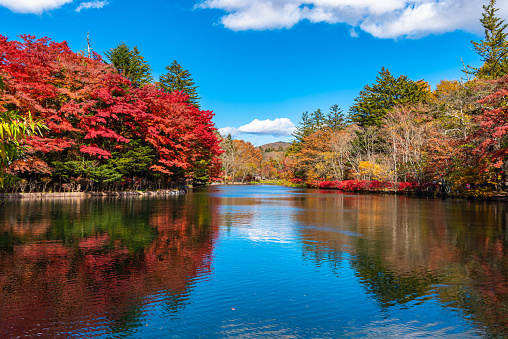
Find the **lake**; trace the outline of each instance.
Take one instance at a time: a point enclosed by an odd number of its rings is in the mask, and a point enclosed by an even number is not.
[[[385,338],[500,338],[508,336],[508,210],[506,204],[455,200],[422,199],[394,196],[346,194],[338,191],[296,189],[278,186],[261,185],[257,186],[214,186],[179,196],[114,197],[10,200],[0,202],[0,338]]]

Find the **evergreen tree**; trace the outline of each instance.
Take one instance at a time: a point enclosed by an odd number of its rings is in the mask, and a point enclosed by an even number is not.
[[[302,113],[301,120],[298,126],[297,126],[292,134],[293,138],[294,136],[297,143],[303,141],[304,137],[310,133],[312,125],[308,112],[308,111]]]
[[[326,121],[326,125],[331,129],[335,131],[341,130],[345,128],[346,126],[346,120],[344,116],[344,112],[341,110],[337,104],[335,104],[330,107],[330,111],[327,116]]]
[[[330,108],[330,113],[326,115],[319,109],[313,112],[309,115],[308,111],[302,113],[301,120],[292,135],[295,139],[292,144],[288,149],[288,153],[295,153],[301,150],[301,145],[306,137],[319,130],[326,128],[330,128],[333,130],[341,130],[345,125],[342,117],[343,115],[342,111],[338,107],[338,105],[335,105]]]
[[[311,116],[312,127],[313,131],[324,128],[325,127],[327,123],[327,119],[321,109],[318,109],[312,113]]]
[[[496,79],[508,73],[508,43],[507,39],[508,33],[504,32],[508,24],[504,24],[504,20],[496,17],[497,8],[495,8],[496,0],[491,0],[488,6],[483,6],[484,12],[483,17],[480,21],[484,27],[485,35],[484,40],[477,42],[471,41],[475,50],[481,57],[484,64],[481,68],[476,68],[469,66],[465,72],[481,79]]]
[[[321,129],[327,126],[328,120],[320,109],[316,110],[309,115],[307,111],[302,113],[301,120],[292,135],[296,138],[296,142],[298,143],[302,142],[304,138],[319,129]]]
[[[153,78],[151,74],[151,69],[149,65],[140,54],[140,53],[136,46],[132,50],[123,42],[105,53],[106,56],[119,73],[129,79],[133,85],[139,87],[139,86],[153,82]]]
[[[426,83],[422,81],[413,81],[406,76],[402,75],[397,78],[391,75],[389,71],[383,67],[376,79],[376,83],[370,85],[366,85],[355,100],[356,103],[351,107],[349,113],[351,121],[357,123],[363,127],[371,126],[380,127],[387,112],[392,108],[397,105],[417,104],[426,100],[430,92]]]
[[[200,86],[195,86],[194,82],[189,71],[183,69],[181,65],[174,59],[173,63],[165,68],[168,72],[165,74],[160,76],[159,81],[159,85],[165,92],[182,91],[188,95],[189,95],[189,103],[190,103],[199,108],[200,107],[199,102],[200,96],[199,98],[196,89]]]

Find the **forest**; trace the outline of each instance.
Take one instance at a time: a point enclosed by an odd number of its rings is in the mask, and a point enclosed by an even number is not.
[[[89,48],[75,54],[65,42],[25,35],[16,41],[0,35],[0,190],[4,192],[41,192],[127,190],[158,190],[214,181],[229,182],[268,181],[290,185],[360,191],[426,192],[432,194],[483,197],[506,194],[508,187],[506,171],[508,167],[508,41],[507,24],[497,16],[496,0],[489,0],[480,19],[485,35],[479,42],[472,41],[472,46],[481,59],[482,67],[463,65],[463,80],[441,80],[434,89],[424,80],[413,80],[404,75],[395,76],[386,68],[381,69],[374,83],[365,85],[347,112],[334,105],[328,111],[303,112],[289,148],[260,149],[247,142],[220,135],[212,122],[213,112],[200,109],[199,97],[190,73],[175,60],[155,82],[150,67],[138,50],[121,43],[105,52],[106,60]]]
[[[485,34],[481,41],[471,43],[484,65],[477,67],[463,65],[463,80],[441,80],[433,91],[425,80],[415,81],[404,75],[396,76],[383,67],[373,83],[366,85],[357,97],[347,113],[334,104],[326,114],[319,109],[310,113],[304,112],[294,133],[291,147],[277,157],[268,157],[249,143],[227,137],[222,140],[223,178],[232,181],[259,177],[288,185],[340,189],[348,191],[400,191],[475,197],[487,197],[506,194],[508,187],[506,172],[508,168],[508,41],[507,24],[497,16],[496,1],[492,0],[484,8],[481,20]]]
[[[0,35],[0,188],[5,192],[42,192],[128,190],[155,190],[168,189],[195,182],[208,182],[220,174],[220,151],[218,134],[212,120],[213,112],[200,109],[196,89],[189,72],[174,61],[158,82],[153,82],[150,67],[135,47],[131,49],[123,43],[105,53],[109,63],[88,48],[86,52],[73,53],[65,42],[55,42],[50,39],[24,35],[17,42]]]

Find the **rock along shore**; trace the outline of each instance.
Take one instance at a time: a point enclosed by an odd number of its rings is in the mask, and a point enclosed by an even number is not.
[[[0,198],[6,199],[37,198],[65,198],[88,197],[122,196],[132,196],[167,195],[176,195],[185,194],[186,192],[182,190],[163,190],[159,191],[130,191],[108,192],[51,192],[23,193],[0,193]]]

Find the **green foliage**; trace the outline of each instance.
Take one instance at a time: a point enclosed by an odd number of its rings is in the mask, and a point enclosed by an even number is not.
[[[210,164],[210,160],[200,160],[196,162],[195,161],[194,167],[195,169],[193,174],[194,182],[202,183],[206,183],[210,182],[210,178],[209,174],[207,170]]]
[[[504,24],[504,20],[502,20],[496,16],[497,8],[495,8],[496,0],[490,0],[489,6],[483,6],[484,11],[483,16],[480,20],[484,28],[485,35],[484,40],[477,42],[471,41],[475,50],[481,57],[484,64],[481,68],[469,67],[464,72],[475,76],[480,79],[496,79],[505,75],[508,73],[508,43],[507,39],[508,33],[504,32],[508,24]]]
[[[331,130],[336,131],[344,129],[347,125],[347,123],[345,115],[343,111],[339,107],[336,103],[330,107],[330,111],[327,117],[326,124]]]
[[[325,128],[329,128],[335,131],[343,129],[346,125],[346,121],[343,113],[341,109],[336,104],[330,107],[330,112],[326,115],[319,109],[318,109],[310,114],[307,112],[302,113],[301,121],[293,134],[292,134],[295,138],[297,143],[301,143],[304,138],[316,131]]]
[[[135,86],[139,86],[153,82],[153,78],[151,74],[151,69],[149,65],[140,54],[140,53],[136,46],[132,50],[123,42],[115,47],[104,53],[110,62],[116,69],[118,73],[129,79]]]
[[[381,127],[386,114],[390,109],[397,105],[413,105],[426,101],[429,94],[428,88],[424,82],[420,81],[416,82],[403,75],[396,78],[384,67],[376,78],[376,83],[370,85],[366,85],[355,100],[355,104],[351,107],[349,112],[351,120],[363,127],[372,126]]]
[[[98,161],[94,160],[77,160],[75,161],[57,162],[52,164],[55,170],[54,175],[67,179],[77,175],[77,176],[88,179],[94,182],[118,182],[122,179],[122,174],[117,172],[116,170],[107,164],[102,164]]]
[[[387,267],[383,263],[379,258],[374,258],[364,254],[360,254],[352,263],[353,267],[357,270],[357,274],[360,278],[360,280],[375,297],[382,307],[389,307],[396,304],[404,304],[412,301],[426,294],[433,285],[440,281],[434,274],[427,272],[410,272],[404,275],[392,271]]]
[[[68,179],[76,176],[98,182],[108,183],[121,181],[123,177],[148,176],[149,168],[155,158],[155,152],[153,148],[146,145],[142,145],[140,141],[132,140],[122,151],[112,152],[112,157],[106,160],[74,160],[62,162],[58,161],[51,163],[55,170],[53,175]]]
[[[131,140],[130,144],[127,144],[123,152],[112,152],[112,158],[108,159],[108,167],[115,169],[119,173],[130,177],[135,176],[141,176],[146,175],[149,170],[150,165],[153,163],[156,156],[155,151],[151,146],[142,144],[141,141],[135,140]]]
[[[20,116],[15,112],[8,111],[0,113],[0,188],[4,187],[5,172],[6,168],[15,160],[21,158],[28,148],[23,145],[23,140],[30,135],[41,134],[41,131],[46,128],[42,123],[33,121],[30,114],[27,119]]]
[[[175,91],[182,91],[189,96],[189,102],[198,108],[200,107],[199,102],[200,97],[198,95],[196,89],[200,86],[196,86],[191,76],[191,74],[188,70],[184,70],[180,64],[175,60],[170,66],[166,66],[167,73],[160,76],[159,81],[159,85],[164,91],[169,93]]]
[[[337,104],[330,106],[330,112],[325,115],[320,108],[310,114],[307,112],[303,112],[302,115],[301,120],[292,135],[295,139],[290,147],[286,151],[286,155],[293,154],[300,152],[305,138],[319,130],[330,129],[335,132],[343,129],[347,126],[347,122],[344,113]]]
[[[89,205],[96,213],[85,214],[69,209],[63,209],[56,211],[51,221],[52,226],[44,236],[49,240],[55,240],[62,241],[67,244],[73,244],[78,251],[80,241],[88,239],[89,243],[95,243],[94,239],[100,240],[101,235],[109,241],[104,242],[97,242],[100,247],[94,250],[106,252],[113,249],[120,244],[128,248],[131,253],[142,252],[149,246],[157,234],[147,221],[147,216],[148,210],[144,206],[147,204],[142,204],[141,210],[136,210],[133,206],[118,200],[110,200],[106,205],[100,200],[89,202]]]

